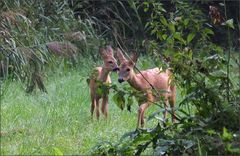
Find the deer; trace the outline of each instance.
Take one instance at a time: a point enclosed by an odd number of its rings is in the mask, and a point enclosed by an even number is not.
[[[104,93],[100,95],[97,91],[97,89],[99,86],[99,85],[98,81],[103,83],[110,84],[111,82],[110,73],[113,71],[117,71],[118,69],[117,61],[114,57],[113,50],[111,46],[106,46],[106,48],[100,48],[99,51],[100,55],[103,60],[104,64],[102,67],[96,67],[95,69],[96,73],[90,77],[89,85],[90,89],[91,103],[91,115],[93,119],[93,116],[95,108],[96,108],[96,116],[98,120],[100,115],[99,106],[99,102],[101,98],[102,100],[102,105],[101,109],[102,113],[105,117],[106,119],[108,116],[108,92],[102,92]]]
[[[124,83],[122,82],[127,81],[130,85],[132,87],[139,91],[142,91],[146,97],[146,101],[148,102],[139,103],[138,114],[137,124],[137,128],[141,127],[142,129],[144,126],[144,113],[148,107],[154,103],[155,102],[159,101],[161,96],[164,100],[164,105],[165,111],[163,112],[164,118],[165,120],[166,118],[167,113],[166,109],[169,103],[171,107],[172,111],[172,120],[174,124],[175,120],[175,116],[176,117],[174,109],[176,101],[176,86],[171,83],[171,78],[172,72],[168,68],[165,72],[161,69],[157,68],[149,69],[142,71],[139,72],[141,73],[135,73],[134,68],[137,61],[138,57],[136,53],[133,53],[130,60],[127,60],[120,49],[118,47],[117,52],[117,57],[120,63],[118,73],[118,82],[120,83]],[[158,91],[160,90],[165,92],[161,92],[159,96],[156,96],[156,94],[153,94],[154,89]]]

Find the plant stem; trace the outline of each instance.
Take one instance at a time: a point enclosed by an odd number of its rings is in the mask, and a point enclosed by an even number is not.
[[[230,36],[230,31],[228,26],[227,28],[228,32],[227,30],[228,43],[229,49],[228,48],[227,59],[227,100],[229,104],[230,101],[230,76],[229,78],[230,70],[230,49],[231,45]],[[224,0],[224,9],[225,17],[227,20],[227,13],[226,4],[226,0]]]

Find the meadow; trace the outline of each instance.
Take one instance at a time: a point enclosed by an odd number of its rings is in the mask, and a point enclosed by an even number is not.
[[[38,155],[62,153],[66,155],[71,154],[89,154],[94,146],[98,143],[106,141],[114,143],[120,140],[123,134],[136,129],[137,113],[137,103],[135,102],[132,107],[132,112],[125,110],[121,111],[112,100],[112,94],[110,94],[109,109],[109,118],[105,119],[102,115],[98,122],[95,117],[92,120],[90,113],[90,98],[88,85],[86,80],[94,65],[93,60],[85,58],[82,62],[80,66],[70,70],[64,70],[63,65],[53,71],[49,70],[45,78],[45,82],[48,93],[43,93],[37,90],[31,94],[25,94],[24,87],[20,82],[16,81],[10,83],[6,82],[3,86],[4,93],[1,102],[1,155]],[[146,117],[156,111],[160,107],[156,106],[151,106],[146,113]],[[150,120],[145,126],[149,128],[155,126],[158,120]],[[113,83],[118,85],[116,73],[112,73]],[[101,65],[101,61],[95,63]]]

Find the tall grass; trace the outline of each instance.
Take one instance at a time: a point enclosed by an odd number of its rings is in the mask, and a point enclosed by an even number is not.
[[[45,91],[44,82],[42,76],[45,71],[44,65],[54,66],[59,59],[59,57],[64,57],[67,63],[71,61],[75,65],[74,59],[83,56],[89,56],[96,57],[94,53],[92,53],[99,45],[101,41],[95,31],[92,25],[92,21],[87,19],[85,20],[76,19],[66,0],[62,1],[36,1],[32,0],[26,1],[15,1],[13,0],[9,1],[3,0],[2,8],[0,11],[1,22],[0,27],[0,39],[1,49],[0,59],[1,63],[0,68],[0,76],[8,77],[8,74],[20,80],[27,85],[26,92],[32,92],[34,89],[37,82],[42,85],[38,85],[39,89]],[[57,57],[52,57],[53,52]],[[6,70],[8,72],[1,72]]]

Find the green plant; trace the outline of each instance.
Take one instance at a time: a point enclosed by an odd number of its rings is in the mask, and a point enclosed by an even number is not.
[[[122,136],[129,136],[127,140],[122,139],[116,144],[108,144],[105,149],[100,146],[94,150],[99,154],[107,154],[134,155],[140,155],[150,147],[156,155],[177,154],[187,154],[191,155],[196,154],[202,155],[213,154],[225,154],[231,151],[237,153],[237,149],[231,150],[230,144],[223,141],[227,139],[231,144],[235,144],[229,132],[225,131],[222,138],[219,134],[223,127],[230,129],[233,133],[237,133],[240,121],[238,115],[240,111],[239,104],[236,92],[240,84],[236,84],[236,77],[230,73],[230,66],[234,66],[229,59],[230,54],[226,59],[223,48],[209,41],[214,34],[213,28],[209,27],[210,24],[205,24],[209,20],[198,6],[191,6],[191,2],[170,1],[173,6],[170,10],[165,9],[163,3],[156,1],[146,1],[138,4],[147,12],[150,12],[151,16],[150,20],[146,23],[146,27],[152,36],[151,40],[146,40],[143,42],[149,51],[147,52],[153,57],[155,64],[164,68],[171,68],[174,72],[174,83],[182,89],[183,100],[179,104],[178,111],[182,113],[177,124],[169,124],[165,127],[159,125],[152,129],[140,129]],[[123,87],[123,90],[119,89],[115,95],[115,102],[123,109],[126,105],[126,95],[134,96],[138,95],[131,90]],[[186,111],[185,106],[194,108],[194,112]],[[208,134],[208,129],[213,129],[215,133]],[[160,112],[156,112],[155,116],[159,113]]]

